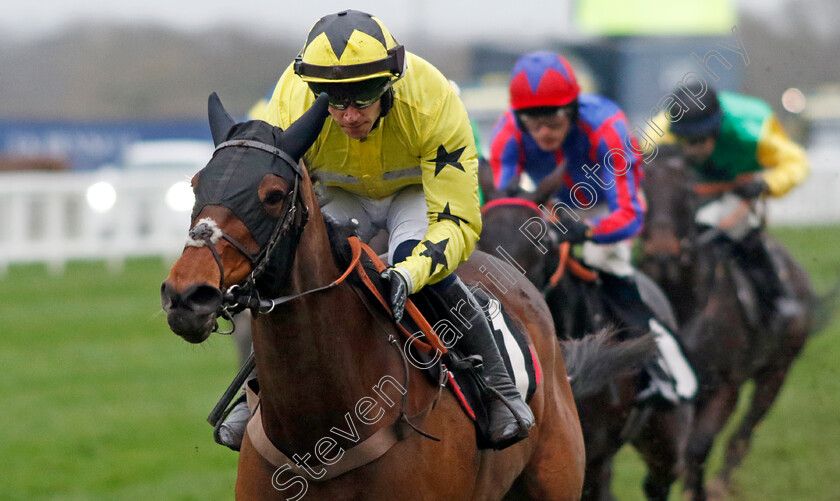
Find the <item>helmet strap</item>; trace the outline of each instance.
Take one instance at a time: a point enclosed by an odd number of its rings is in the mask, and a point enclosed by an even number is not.
[[[394,100],[394,91],[392,85],[382,96],[380,99],[381,105],[380,118],[385,117],[389,113],[393,106]]]

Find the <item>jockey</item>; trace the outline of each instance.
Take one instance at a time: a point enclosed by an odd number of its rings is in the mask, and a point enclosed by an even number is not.
[[[643,302],[634,278],[635,269],[631,264],[631,240],[640,231],[646,207],[639,185],[642,175],[639,159],[626,142],[628,127],[624,114],[613,102],[599,95],[581,94],[573,69],[563,57],[551,52],[534,52],[521,57],[513,68],[510,84],[510,109],[503,114],[495,125],[491,144],[490,161],[497,189],[514,192],[519,183],[518,176],[524,170],[538,186],[532,198],[538,203],[553,197],[557,202],[551,212],[553,216],[565,216],[561,221],[563,228],[555,232],[560,242],[583,243],[582,258],[587,265],[598,270],[604,291],[613,303],[629,312],[634,333],[653,331],[658,341],[667,337],[667,343],[660,343],[660,358],[647,367],[649,382],[639,395],[640,401],[653,397],[673,403],[693,397],[696,391],[696,378],[670,334]]]
[[[490,411],[490,434],[493,448],[503,448],[527,437],[535,418],[509,377],[484,312],[472,305],[481,305],[453,271],[471,255],[481,231],[477,173],[477,152],[466,110],[446,78],[428,62],[402,48],[379,19],[360,11],[348,10],[322,17],[312,28],[299,55],[279,79],[272,96],[258,118],[285,129],[310,107],[318,94],[325,92],[329,97],[329,116],[314,144],[302,157],[314,181],[322,186],[322,213],[339,221],[357,221],[360,240],[367,241],[383,228],[390,233],[388,245],[389,266],[381,275],[390,285],[389,299],[396,322],[401,320],[407,296],[427,287],[450,305],[462,311],[454,315],[464,328],[456,346],[483,358],[483,376],[489,389],[485,395]],[[223,425],[225,445],[239,445],[248,416]]]
[[[695,219],[699,226],[718,228],[736,245],[736,257],[755,284],[769,327],[777,333],[803,311],[792,287],[781,278],[776,260],[771,255],[762,236],[762,218],[752,210],[738,221],[730,221],[731,217],[744,202],[755,208],[755,202],[768,196],[781,197],[804,180],[809,170],[807,158],[803,149],[788,137],[769,105],[759,99],[733,93],[716,91],[697,81],[676,89],[671,94],[679,100],[682,116],[658,121],[660,125],[669,125],[670,133],[666,135],[666,141],[676,140],[682,154],[699,179],[698,190],[715,196],[697,211]]]

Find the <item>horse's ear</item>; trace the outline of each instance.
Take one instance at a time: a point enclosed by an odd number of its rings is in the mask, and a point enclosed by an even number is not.
[[[214,144],[217,145],[224,141],[231,129],[236,123],[224,108],[217,94],[214,92],[209,96],[208,103],[208,109],[209,123]]]
[[[298,160],[311,146],[320,133],[327,115],[328,98],[326,93],[321,93],[307,112],[303,114],[300,118],[290,125],[286,131],[282,133],[278,147],[290,155],[293,159]]]

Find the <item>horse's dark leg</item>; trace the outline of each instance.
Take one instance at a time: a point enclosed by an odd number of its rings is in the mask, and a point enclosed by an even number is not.
[[[675,408],[654,412],[639,435],[633,442],[634,447],[640,452],[648,468],[648,473],[644,482],[644,489],[647,499],[667,501],[671,485],[682,472],[682,460],[692,423],[693,407],[691,403],[683,403]]]
[[[611,488],[612,468],[614,457],[614,455],[602,462],[601,470],[599,478],[600,484],[600,494],[599,501],[615,501],[615,498],[612,494]]]
[[[599,458],[592,461],[588,459],[584,478],[584,486],[581,499],[589,501],[615,501],[610,489],[610,485],[612,473],[612,466],[613,456]]]
[[[589,403],[598,402],[594,405],[580,404],[579,408],[584,434],[584,441],[586,449],[586,464],[583,490],[581,499],[589,501],[613,501],[609,484],[611,477],[611,461],[621,445],[616,434],[611,431],[612,416],[604,416],[605,410],[602,399],[597,398]]]
[[[758,424],[764,417],[776,399],[790,367],[790,359],[763,370],[754,378],[755,388],[750,407],[739,426],[738,430],[734,433],[728,442],[724,464],[718,476],[723,488],[728,488],[734,470],[739,466],[749,450],[753,431]]]
[[[704,483],[705,463],[716,436],[724,426],[734,409],[737,402],[739,385],[730,383],[722,386],[707,400],[698,404],[695,410],[695,424],[687,442],[685,463],[686,473],[684,491],[686,500],[706,500],[706,493]]]

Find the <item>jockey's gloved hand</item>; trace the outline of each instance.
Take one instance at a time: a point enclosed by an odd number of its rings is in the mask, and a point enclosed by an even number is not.
[[[406,280],[402,274],[391,266],[381,273],[381,277],[389,282],[390,286],[389,303],[390,303],[394,319],[396,323],[400,322],[402,318],[408,293],[408,285]]]
[[[560,244],[561,243],[568,242],[573,244],[583,242],[591,239],[593,229],[589,224],[581,220],[580,221],[576,221],[569,219],[562,220],[562,224],[567,230],[565,233],[561,230],[555,229]]]
[[[750,200],[755,199],[769,192],[768,186],[764,180],[757,180],[738,186],[733,189],[733,193],[745,199]]]

